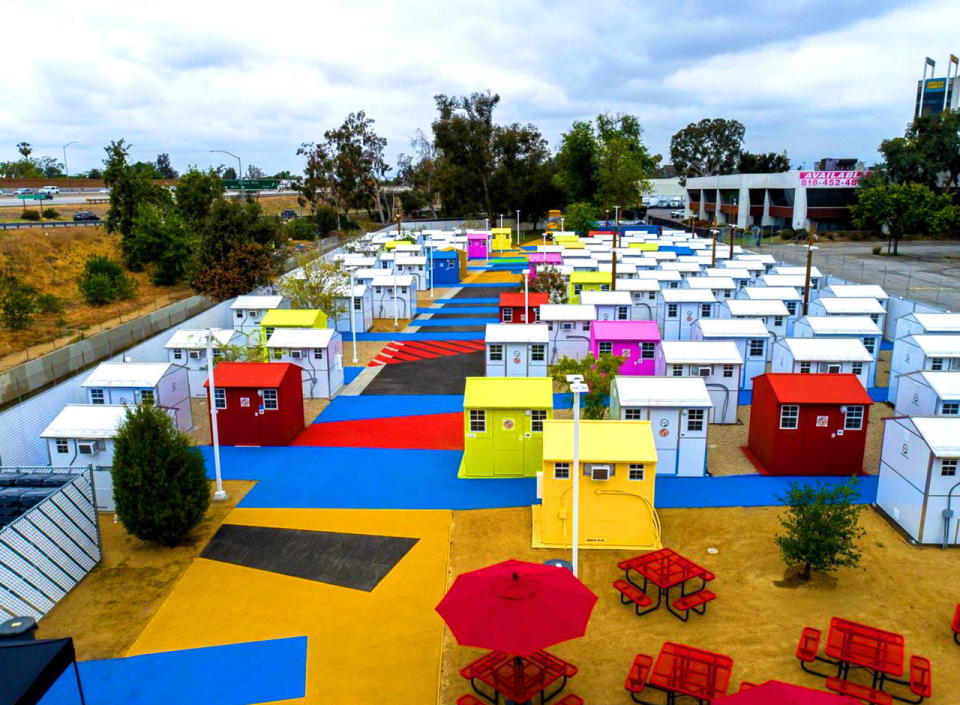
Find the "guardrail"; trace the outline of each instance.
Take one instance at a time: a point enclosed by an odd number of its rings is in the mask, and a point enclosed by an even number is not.
[[[48,227],[59,228],[68,227],[89,227],[103,225],[102,221],[36,221],[25,223],[0,223],[0,230],[13,230],[25,228]]]

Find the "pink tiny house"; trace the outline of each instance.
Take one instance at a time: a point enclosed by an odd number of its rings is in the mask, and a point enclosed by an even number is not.
[[[488,255],[489,234],[484,232],[469,232],[466,234],[467,242],[467,255],[468,259],[486,259]]]
[[[595,357],[608,353],[626,358],[620,368],[619,375],[655,375],[656,358],[661,339],[656,322],[652,321],[593,321],[590,328],[590,350]]]
[[[530,265],[551,265],[558,266],[563,264],[563,258],[561,253],[557,252],[535,252],[529,254],[528,261]]]

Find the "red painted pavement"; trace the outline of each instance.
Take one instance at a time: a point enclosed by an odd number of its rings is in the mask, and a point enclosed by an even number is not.
[[[463,450],[463,416],[462,412],[320,423],[312,424],[295,438],[291,446],[348,447],[439,450]]]

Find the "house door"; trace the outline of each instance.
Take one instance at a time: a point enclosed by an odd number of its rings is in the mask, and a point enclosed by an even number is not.
[[[528,350],[526,345],[516,344],[506,344],[507,357],[506,364],[506,376],[527,376],[528,372],[527,367],[527,358]]]
[[[494,455],[493,472],[495,476],[522,476],[524,468],[524,433],[526,422],[524,410],[509,410],[507,411],[493,411],[493,449]]]
[[[261,401],[255,390],[242,390],[235,398],[239,408],[231,410],[231,421],[236,425],[237,433],[236,441],[238,445],[258,446],[263,444],[260,436],[261,426],[261,419],[258,413]]]
[[[671,475],[677,473],[677,453],[679,416],[677,409],[668,409],[650,408],[649,416],[658,458],[657,473]]]

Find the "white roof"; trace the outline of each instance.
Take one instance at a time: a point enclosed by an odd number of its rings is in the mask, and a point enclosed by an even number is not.
[[[798,290],[792,287],[765,287],[747,286],[742,290],[749,300],[798,300],[802,298]]]
[[[363,284],[357,284],[353,286],[352,293],[352,297],[364,297],[369,288]],[[351,295],[347,292],[350,288],[349,285],[342,285],[335,290],[335,296],[345,298]]]
[[[384,275],[372,277],[372,286],[412,286],[414,279],[411,275]]]
[[[742,279],[749,279],[753,277],[747,269],[730,267],[719,267],[715,268],[709,267],[703,271],[704,276],[711,277],[720,277]]]
[[[207,343],[207,329],[178,329],[163,346],[167,349],[178,349],[205,348]],[[217,329],[212,329],[213,346],[227,345],[238,332],[233,329]]]
[[[486,324],[485,343],[547,343],[549,339],[549,333],[546,324]]]
[[[387,276],[392,274],[392,270],[383,268],[363,268],[355,270],[354,274],[355,278],[360,279],[371,279],[380,276]]]
[[[810,338],[786,338],[781,341],[790,351],[793,358],[798,361],[837,362],[870,362],[874,359],[858,338],[837,338],[826,341],[822,339]]]
[[[661,264],[662,271],[673,271],[691,273],[700,272],[702,268],[700,264],[693,262],[668,261]]]
[[[282,304],[284,296],[276,295],[245,295],[238,296],[230,306],[231,310],[244,309],[251,309],[262,310],[279,308]]]
[[[621,407],[712,407],[713,403],[702,378],[693,376],[689,377],[625,376],[619,376],[613,379]]]
[[[149,388],[155,387],[172,366],[169,362],[146,363],[106,362],[100,364],[84,381],[81,386],[86,387]]]
[[[627,279],[623,280],[617,279],[617,291],[660,291],[660,286],[659,281],[654,279]]]
[[[909,337],[913,339],[927,357],[946,357],[953,358],[960,357],[960,335],[914,335]]]
[[[630,305],[632,301],[629,291],[582,291],[580,295],[580,301],[585,304],[604,305]],[[618,279],[617,285],[621,284]]]
[[[759,299],[755,300],[731,299],[723,303],[728,309],[733,316],[787,316],[789,313],[782,299]]]
[[[691,277],[686,280],[687,286],[692,289],[733,289],[737,287],[732,278],[717,276],[699,276],[697,277]]]
[[[540,307],[540,321],[589,321],[596,320],[596,310],[594,305],[578,304],[542,304]]]
[[[911,315],[922,326],[926,332],[955,332],[960,333],[960,314],[956,313],[915,313]]]
[[[701,319],[696,322],[705,338],[727,338],[731,337],[742,338],[768,338],[770,334],[765,325],[759,318],[729,319]]]
[[[565,248],[561,251],[563,259],[573,259],[592,258],[592,251],[585,248]]]
[[[765,286],[774,287],[796,287],[802,289],[805,285],[805,277],[801,275],[764,274],[759,277]]]
[[[665,302],[672,303],[712,303],[716,302],[714,295],[709,289],[704,290],[692,289],[668,289],[661,289],[660,294]]]
[[[734,364],[743,364],[743,359],[735,343],[731,341],[663,341],[661,345],[665,362],[669,364],[700,363]]]
[[[954,400],[960,399],[960,373],[953,371],[932,371],[927,370],[908,373],[902,376],[913,376],[921,378],[928,386],[932,388],[941,399]]]
[[[337,331],[333,329],[303,328],[276,328],[265,345],[269,348],[326,348]]]
[[[657,269],[638,269],[636,276],[639,279],[654,279],[660,281],[680,281],[683,279],[678,271],[668,271]]]
[[[960,417],[926,416],[928,417],[910,417],[919,433],[930,448],[932,453],[939,458],[951,458],[960,457]]]
[[[883,331],[867,316],[841,316],[804,316],[799,321],[806,321],[815,335],[842,335],[846,334],[857,335],[881,335]]]
[[[64,407],[55,418],[39,436],[43,438],[109,439],[114,437],[118,428],[125,419],[127,407],[122,405],[100,405],[72,404]]]
[[[806,270],[805,266],[775,266],[773,269],[776,274],[783,275],[797,275],[805,277],[806,275]],[[811,268],[811,278],[818,278],[822,276],[817,267],[813,266]]]
[[[827,313],[834,314],[880,314],[885,313],[885,308],[876,298],[859,298],[821,297],[817,300]]]
[[[733,260],[726,260],[720,263],[720,268],[742,269],[749,271],[761,271],[765,270],[765,266],[761,262],[754,260],[747,260],[738,258]]]
[[[879,300],[885,300],[889,298],[885,291],[879,285],[832,285],[828,287],[828,291],[837,297],[844,298],[875,298]]]
[[[425,265],[427,261],[427,257],[423,255],[404,255],[402,254],[397,256],[395,261],[399,265]]]

